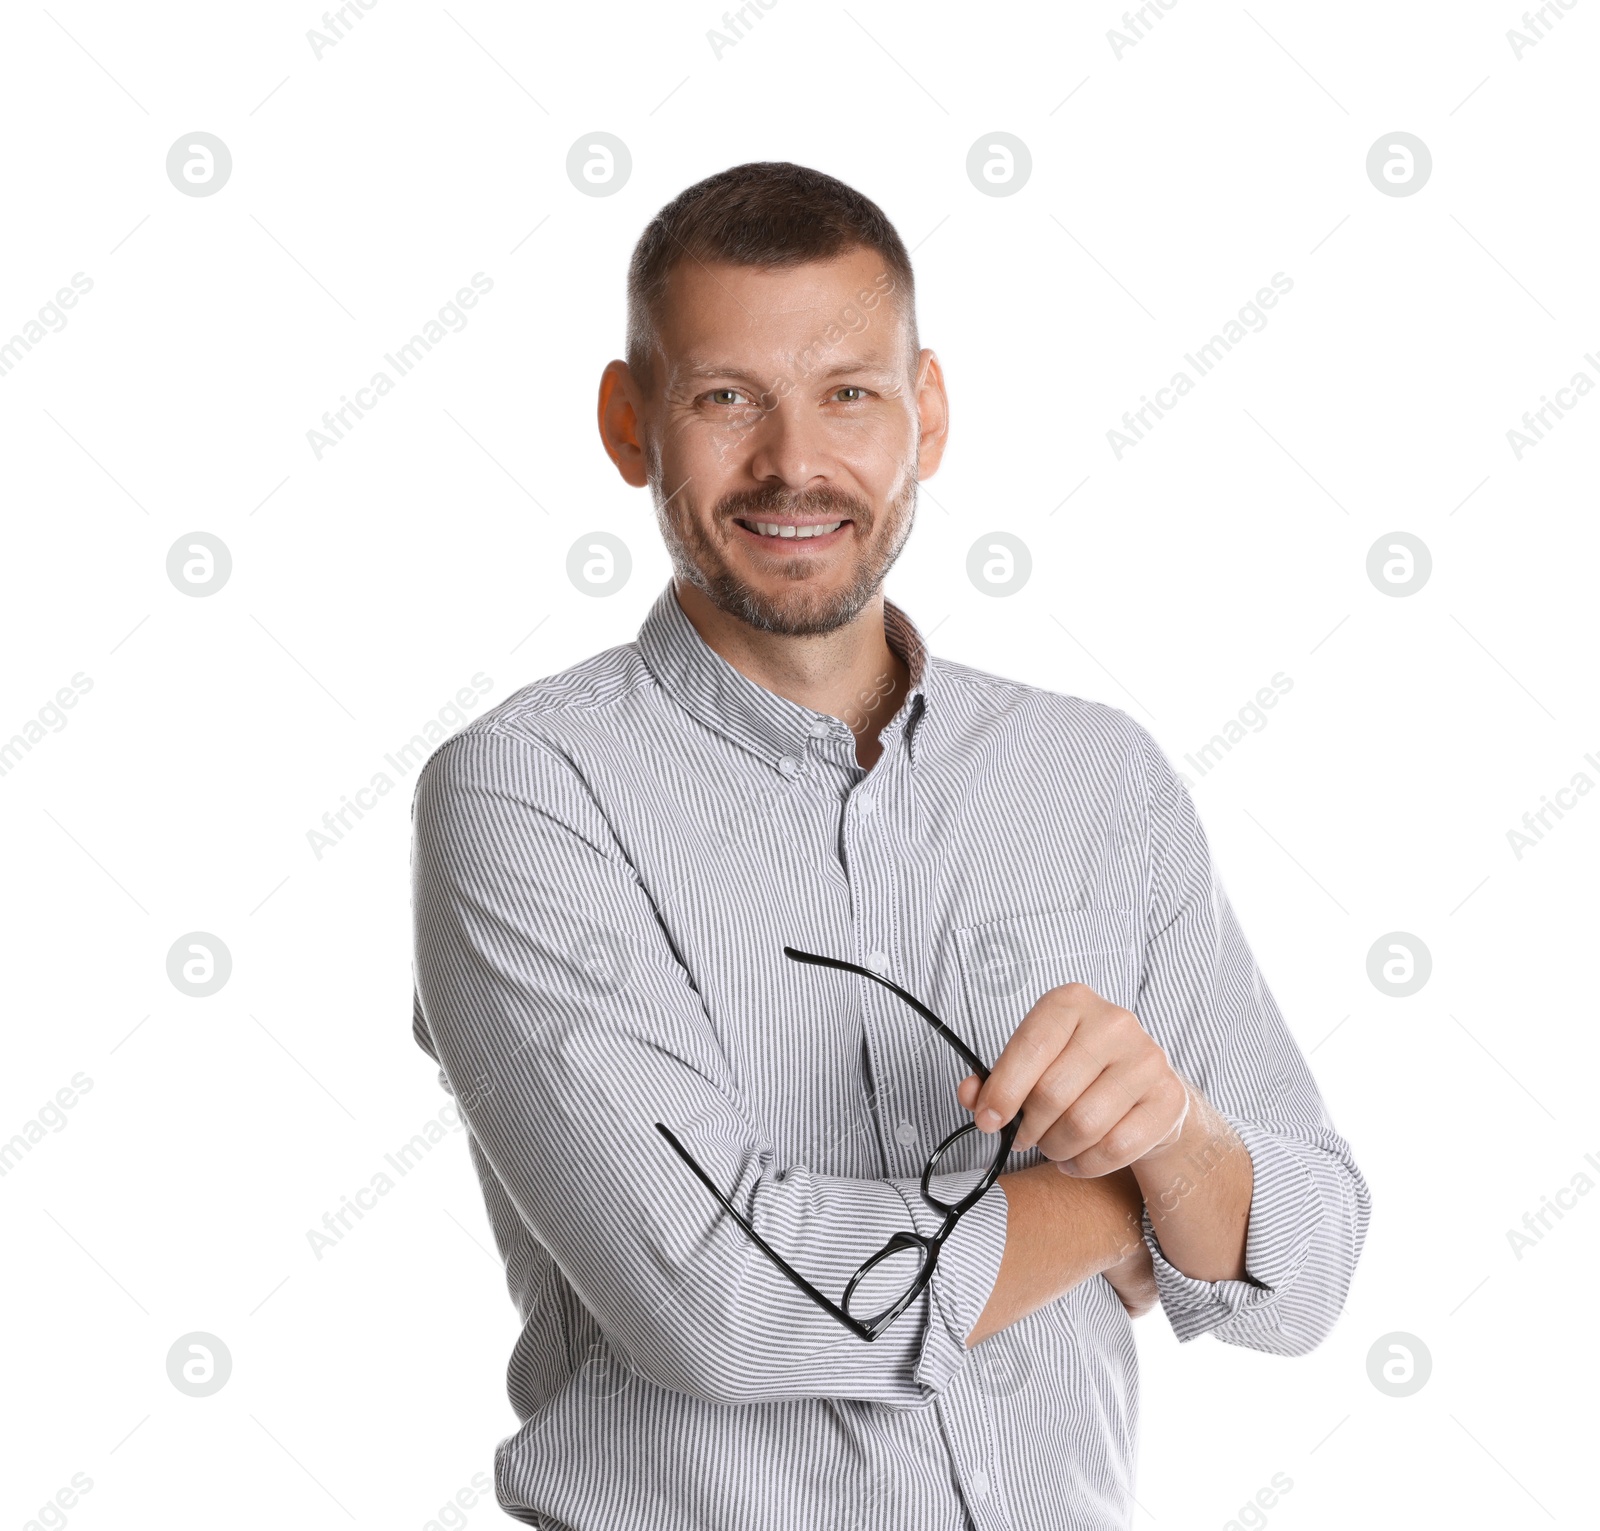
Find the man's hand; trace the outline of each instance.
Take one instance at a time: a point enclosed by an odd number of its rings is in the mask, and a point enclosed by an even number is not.
[[[1189,1092],[1158,1045],[1132,1013],[1108,1002],[1082,982],[1051,989],[1035,1003],[1006,1045],[986,1082],[971,1074],[958,1086],[958,1099],[983,1132],[995,1132],[1021,1109],[1025,1115],[1012,1149],[1019,1153],[1035,1145],[1067,1173],[1088,1177],[1104,1176],[1178,1140],[1189,1106]]]
[[[996,1131],[1021,1109],[1024,1119],[1012,1146],[1015,1153],[1036,1145],[1058,1168],[1078,1177],[1107,1177],[1129,1169],[1141,1192],[1163,1255],[1180,1271],[1200,1281],[1238,1280],[1246,1276],[1245,1253],[1254,1182],[1252,1158],[1228,1119],[1173,1071],[1164,1052],[1131,1013],[1105,1000],[1081,983],[1051,989],[1028,1011],[984,1082],[971,1074],[958,1085],[958,1099],[984,1133]],[[1128,1306],[1129,1293],[1149,1308],[1146,1271],[1150,1253],[1140,1243],[1117,1268],[1105,1272]]]

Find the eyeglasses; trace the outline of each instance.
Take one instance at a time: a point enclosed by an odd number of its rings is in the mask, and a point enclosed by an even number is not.
[[[655,1127],[722,1206],[769,1259],[798,1289],[865,1342],[874,1341],[915,1301],[931,1279],[940,1250],[958,1221],[997,1180],[1022,1121],[1021,1111],[1001,1130],[998,1151],[977,1184],[954,1204],[942,1201],[929,1190],[929,1181],[952,1146],[977,1129],[975,1120],[963,1124],[942,1140],[929,1157],[921,1175],[920,1192],[925,1202],[943,1216],[939,1229],[929,1237],[913,1231],[898,1232],[856,1270],[837,1305],[809,1282],[764,1240],[718,1188],[670,1129],[658,1121]],[[783,954],[791,960],[851,972],[886,987],[924,1018],[982,1081],[987,1079],[990,1069],[934,1012],[903,988],[867,969],[849,962],[784,946]],[[851,1303],[863,1281],[874,1278],[870,1290],[883,1299],[897,1293],[890,1305],[867,1319],[851,1314]],[[876,1279],[872,1274],[886,1262],[891,1262]]]

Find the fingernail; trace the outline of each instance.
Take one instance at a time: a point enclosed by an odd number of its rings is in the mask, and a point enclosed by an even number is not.
[[[1001,1124],[1001,1119],[998,1113],[991,1108],[985,1108],[977,1113],[975,1120],[980,1131],[991,1133],[998,1129]]]
[[[1065,1174],[1081,1178],[1079,1170],[1073,1161],[1069,1160],[1056,1161],[1056,1166],[1059,1171]]]

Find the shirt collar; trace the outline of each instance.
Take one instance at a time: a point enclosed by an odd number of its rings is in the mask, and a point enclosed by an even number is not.
[[[801,773],[812,741],[854,740],[847,722],[784,698],[748,678],[707,643],[679,604],[670,577],[639,629],[637,646],[643,661],[665,691],[691,716],[764,760],[787,777]],[[890,648],[906,663],[911,680],[903,705],[879,735],[886,754],[904,732],[912,763],[922,730],[917,724],[927,706],[933,670],[924,638],[908,614],[885,596],[884,605],[885,636]]]

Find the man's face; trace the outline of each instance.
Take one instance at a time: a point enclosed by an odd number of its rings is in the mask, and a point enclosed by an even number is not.
[[[638,392],[641,444],[661,530],[678,577],[702,590],[715,605],[757,629],[786,634],[824,633],[852,620],[876,594],[911,531],[919,472],[935,469],[943,440],[943,393],[936,360],[926,351],[912,364],[899,293],[877,253],[860,249],[834,260],[775,270],[683,260],[670,274],[648,393]],[[934,450],[921,451],[924,428],[932,423]]]

